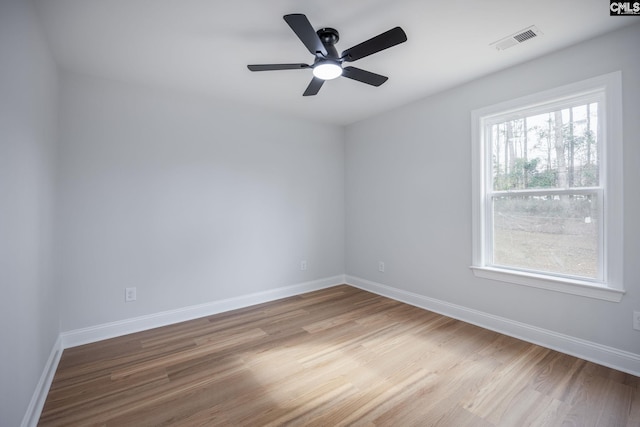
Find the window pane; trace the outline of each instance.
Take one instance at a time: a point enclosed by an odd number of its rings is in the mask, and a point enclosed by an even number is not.
[[[598,202],[596,193],[591,195],[550,195],[546,196],[520,195],[496,196],[493,200],[493,265],[590,278],[595,279],[599,277],[598,235],[599,231]]]
[[[491,143],[491,153],[493,180],[493,190],[498,191],[521,189],[550,188],[563,189],[581,187],[599,187],[598,164],[599,159],[598,146],[598,103],[593,102],[555,110],[539,114],[532,114],[490,125],[489,136]]]

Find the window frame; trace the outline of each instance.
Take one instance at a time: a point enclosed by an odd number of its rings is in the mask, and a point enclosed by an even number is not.
[[[622,107],[621,72],[618,71],[474,110],[471,115],[472,131],[472,270],[476,277],[494,280],[616,302],[620,302],[625,292],[623,285],[623,246]],[[532,272],[515,268],[493,266],[488,261],[488,254],[492,252],[491,237],[490,193],[495,194],[500,192],[486,187],[491,183],[491,156],[487,155],[488,145],[485,124],[513,113],[514,118],[523,113],[529,114],[537,109],[547,111],[553,107],[576,103],[582,97],[590,97],[601,92],[598,115],[599,125],[599,166],[601,174],[600,185],[596,187],[531,190],[536,194],[547,192],[563,194],[585,191],[597,194],[600,212],[600,254],[599,265],[602,276],[595,280],[567,277],[560,274]],[[527,190],[519,190],[511,194],[521,194]]]

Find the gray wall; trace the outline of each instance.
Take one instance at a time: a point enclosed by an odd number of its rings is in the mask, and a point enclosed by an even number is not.
[[[15,426],[20,424],[59,332],[57,292],[53,284],[52,253],[52,233],[54,170],[53,166],[56,134],[56,117],[55,108],[57,87],[55,66],[42,39],[30,2],[19,0],[3,0],[0,4],[0,291],[0,426]]]
[[[640,35],[640,25],[634,25],[438,94],[391,112],[349,126],[346,130],[346,268],[347,274],[432,298],[635,353],[640,355],[640,332],[632,330],[632,310],[640,310],[640,192],[637,187],[640,182],[640,119],[640,50],[637,45]],[[624,177],[624,274],[627,293],[621,304],[475,278],[469,268],[471,264],[471,110],[621,69],[623,75]],[[386,261],[386,272],[378,272],[378,260]]]
[[[63,331],[264,291],[344,273],[344,129],[274,115],[258,110],[72,74],[64,72],[61,87],[61,131],[59,151],[59,206],[57,226],[59,233],[60,277],[63,296],[61,318]],[[137,302],[124,302],[124,288],[137,286]],[[300,260],[308,260],[308,270],[300,271]]]

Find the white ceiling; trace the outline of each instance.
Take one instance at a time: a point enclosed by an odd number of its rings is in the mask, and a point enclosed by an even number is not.
[[[202,94],[235,103],[250,104],[327,123],[348,124],[473,79],[635,22],[627,17],[610,17],[606,0],[360,0],[255,0],[233,1],[207,0],[36,0],[39,14],[56,61],[62,68],[96,76]],[[344,78],[326,82],[317,96],[301,97],[311,78],[311,69],[251,73],[246,64],[313,62],[313,58],[282,18],[287,13],[305,13],[314,28],[333,27],[340,32],[338,53],[395,26],[402,26],[408,37],[408,42],[360,60],[351,65],[390,77],[385,84],[377,88]],[[489,44],[534,24],[545,34],[504,51],[497,51]]]

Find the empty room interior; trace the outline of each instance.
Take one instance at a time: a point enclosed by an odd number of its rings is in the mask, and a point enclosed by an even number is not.
[[[245,425],[640,426],[640,4],[598,0],[536,1],[277,1],[2,0],[0,14],[0,426],[117,425]]]

